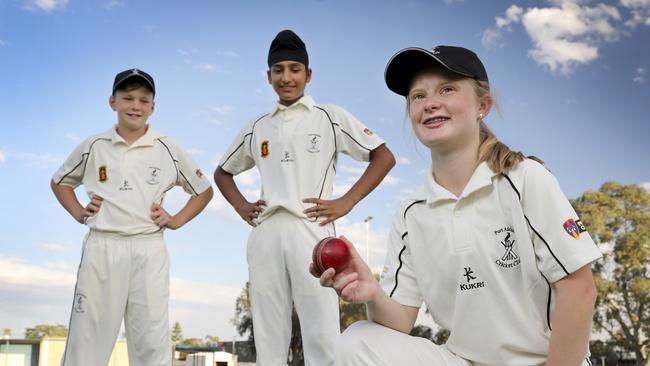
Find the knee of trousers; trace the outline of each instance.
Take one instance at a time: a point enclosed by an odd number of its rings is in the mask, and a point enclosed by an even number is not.
[[[383,326],[377,324],[371,321],[363,320],[354,323],[350,326],[339,336],[336,347],[337,356],[343,359],[347,359],[351,357],[359,355],[360,351],[369,349],[373,349],[372,343],[382,337],[381,336]]]

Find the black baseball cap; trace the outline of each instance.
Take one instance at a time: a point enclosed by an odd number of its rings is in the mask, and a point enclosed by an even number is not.
[[[439,65],[452,72],[466,77],[488,82],[488,78],[487,73],[482,63],[478,57],[474,52],[462,47],[441,45],[433,48],[431,50],[417,47],[411,47],[398,51],[389,61],[385,70],[385,80],[388,87],[391,91],[403,96],[407,96],[409,91],[410,83],[417,72],[426,67],[434,65]]]
[[[296,61],[302,63],[307,67],[309,63],[307,50],[305,44],[296,33],[290,30],[283,30],[277,34],[271,43],[269,50],[267,62],[269,67],[276,63],[284,61]]]
[[[145,72],[139,69],[135,68],[127,70],[121,72],[116,75],[113,86],[113,94],[118,89],[120,85],[124,83],[125,81],[137,78],[145,82],[145,84],[149,86],[155,96],[155,84],[152,76]]]

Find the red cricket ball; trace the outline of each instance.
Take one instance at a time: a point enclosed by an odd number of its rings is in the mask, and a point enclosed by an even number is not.
[[[317,243],[313,250],[312,257],[312,261],[314,264],[314,268],[320,276],[327,268],[335,268],[336,273],[338,273],[346,267],[350,260],[350,252],[348,246],[343,240],[333,237],[326,237]]]

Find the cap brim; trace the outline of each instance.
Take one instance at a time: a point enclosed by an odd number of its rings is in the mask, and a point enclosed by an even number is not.
[[[426,49],[415,47],[410,47],[397,52],[389,61],[385,70],[385,80],[389,89],[397,94],[404,96],[408,96],[410,84],[415,74],[424,68],[432,66],[440,66],[455,73],[471,77],[472,76],[452,68],[430,51]]]

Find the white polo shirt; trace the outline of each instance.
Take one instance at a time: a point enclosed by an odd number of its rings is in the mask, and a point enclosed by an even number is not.
[[[148,126],[147,132],[130,146],[113,128],[101,134],[92,136],[84,141],[77,147],[53,176],[53,182],[75,188],[83,184],[88,196],[97,195],[104,199],[99,212],[86,220],[86,224],[92,229],[125,235],[146,234],[161,231],[151,218],[151,207],[153,203],[162,204],[165,193],[176,185],[180,185],[189,194],[198,195],[210,187],[210,183],[185,151],[171,139]]]
[[[452,332],[446,346],[458,355],[479,364],[494,365],[537,365],[545,362],[548,351],[555,297],[551,284],[601,257],[600,251],[584,228],[553,175],[542,164],[526,159],[507,175],[495,174],[484,162],[478,166],[463,193],[458,198],[436,183],[429,170],[426,182],[400,210],[394,220],[389,238],[387,258],[381,282],[386,293],[403,305],[418,307],[424,302],[438,324]]]
[[[324,199],[330,199],[332,191],[338,152],[343,152],[360,161],[368,161],[370,152],[385,142],[371,131],[347,111],[335,105],[316,105],[311,96],[304,96],[289,107],[277,104],[273,111],[252,120],[241,131],[221,160],[220,165],[223,170],[234,175],[238,174],[255,166],[259,169],[262,184],[261,199],[266,201],[267,207],[259,218],[261,222],[276,210],[282,207],[298,217],[307,217],[302,211],[313,205],[302,203],[303,198],[314,197]]]

